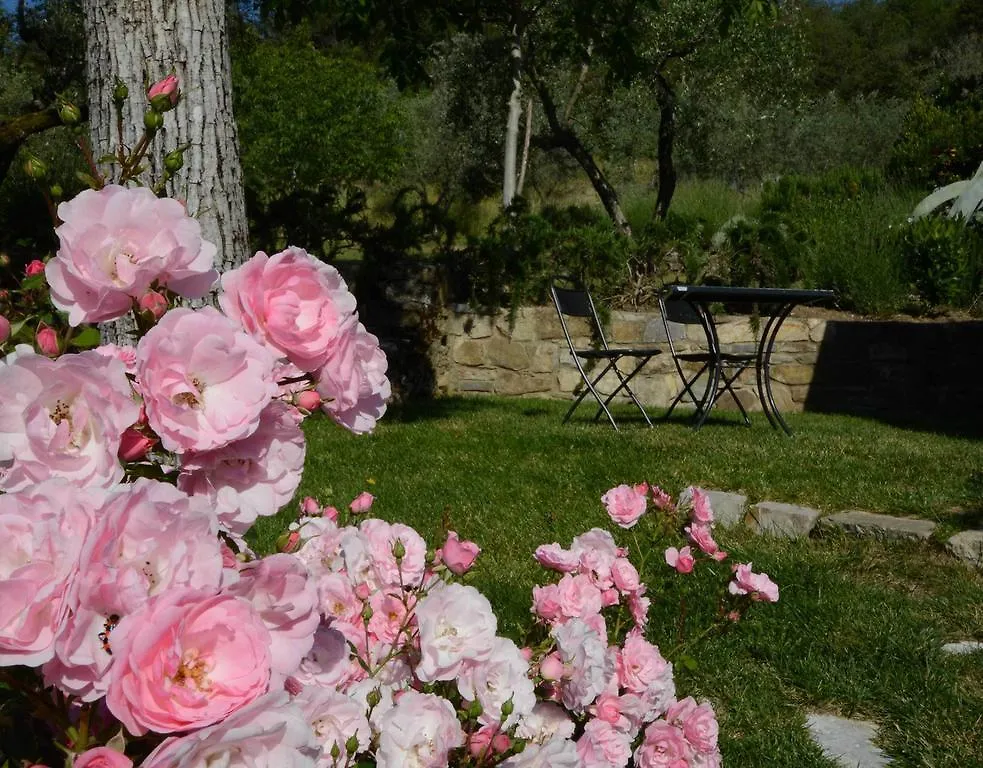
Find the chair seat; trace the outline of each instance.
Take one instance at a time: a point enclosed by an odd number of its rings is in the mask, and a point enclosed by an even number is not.
[[[574,353],[580,357],[584,358],[603,359],[609,359],[623,357],[650,357],[662,353],[662,350],[657,348],[615,348],[601,349],[590,348],[586,349],[573,349]]]
[[[756,354],[752,353],[737,354],[735,353],[723,353],[718,357],[723,364],[743,364],[752,362],[756,360]],[[702,363],[709,362],[714,359],[711,354],[703,352],[697,353],[681,353],[676,355],[677,360],[688,362]]]

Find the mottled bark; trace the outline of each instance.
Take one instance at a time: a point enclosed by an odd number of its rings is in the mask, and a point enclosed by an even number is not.
[[[666,79],[660,74],[656,74],[656,90],[660,116],[658,135],[658,161],[657,194],[655,213],[657,218],[664,219],[667,215],[676,188],[677,178],[674,162],[675,114],[675,92]]]
[[[117,145],[116,123],[111,102],[116,75],[128,85],[129,96],[123,110],[124,143],[132,147],[143,128],[143,116],[146,110],[145,86],[175,71],[179,79],[183,97],[177,109],[167,112],[150,154],[152,176],[159,179],[163,154],[183,144],[191,145],[184,155],[185,165],[168,185],[168,195],[186,201],[188,211],[199,220],[204,237],[218,245],[217,269],[224,270],[240,264],[247,258],[248,232],[236,129],[232,108],[231,76],[224,0],[83,0],[87,51],[87,79],[92,143],[97,157],[112,151]]]
[[[522,83],[522,64],[521,31],[517,24],[513,29],[512,42],[510,48],[511,73],[513,85],[508,104],[508,113],[505,137],[503,195],[503,208],[507,209],[511,205],[516,193],[519,125],[521,113]]]

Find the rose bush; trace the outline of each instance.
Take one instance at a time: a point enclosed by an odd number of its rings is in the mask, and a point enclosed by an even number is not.
[[[257,518],[274,514],[293,498],[306,457],[301,421],[319,409],[356,434],[372,430],[391,394],[384,353],[359,320],[355,301],[338,273],[295,246],[272,256],[261,253],[223,277],[218,309],[171,307],[176,295],[203,295],[212,284],[211,247],[184,211],[144,190],[106,184],[61,206],[60,253],[45,269],[55,300],[73,323],[136,314],[139,336],[134,347],[114,346],[48,359],[21,345],[0,364],[0,535],[0,681],[31,704],[37,727],[20,760],[86,766],[198,767],[479,766],[661,766],[711,768],[720,764],[717,723],[711,704],[677,696],[672,664],[647,635],[650,596],[638,568],[609,531],[597,527],[564,544],[543,544],[533,555],[550,576],[533,590],[529,632],[520,642],[502,635],[491,602],[465,579],[482,550],[451,530],[436,551],[412,527],[367,516],[375,497],[363,492],[342,511],[305,497],[278,553],[258,557],[243,538]],[[683,575],[727,558],[714,541],[710,500],[698,489],[686,489],[677,503],[658,486],[643,483],[613,487],[601,499],[616,527],[631,529],[649,520],[690,540],[665,552],[667,564]],[[754,603],[778,600],[778,587],[748,563],[733,566],[734,579],[723,586],[719,616],[732,618]],[[148,92],[152,110],[170,110],[180,97],[176,80],[167,77]]]

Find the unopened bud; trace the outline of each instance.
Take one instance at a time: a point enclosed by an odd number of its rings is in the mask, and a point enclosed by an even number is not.
[[[116,105],[121,107],[128,97],[128,88],[124,82],[119,78],[117,76],[112,95],[113,100]]]
[[[405,557],[406,553],[405,545],[403,544],[401,540],[397,538],[394,542],[392,546],[392,551],[394,556],[397,561],[401,561]]]
[[[171,173],[175,173],[181,169],[184,163],[182,150],[176,149],[166,155],[164,159],[164,166],[167,171]]]
[[[516,738],[512,743],[512,749],[513,753],[518,754],[524,751],[526,747],[527,742],[523,739]]]
[[[354,755],[358,751],[359,743],[356,735],[352,735],[354,736],[349,737],[345,744],[347,755]]]
[[[163,116],[158,112],[151,110],[144,114],[144,126],[149,133],[153,134],[163,126]]]
[[[49,189],[49,193],[54,200],[58,200],[62,198],[64,193],[61,185],[57,184],[53,184]]]
[[[59,117],[65,125],[72,126],[78,123],[81,118],[81,113],[78,107],[70,103],[66,102],[61,104],[58,110]]]
[[[9,266],[11,262],[9,255],[5,253],[0,252],[0,266],[5,268]]]
[[[333,743],[330,752],[331,757],[336,760],[340,757],[341,751],[337,743]]]
[[[480,702],[476,699],[471,705],[468,710],[470,717],[475,719],[481,716],[483,712],[483,708]]]
[[[46,164],[39,158],[35,155],[29,154],[25,162],[24,167],[25,174],[32,179],[39,180],[44,178],[47,174],[48,170]]]
[[[363,620],[367,622],[371,619],[374,614],[373,610],[369,604],[365,604],[361,612],[361,616]]]
[[[508,718],[513,712],[514,708],[513,697],[512,696],[501,705],[501,713],[504,719]]]
[[[381,702],[381,693],[378,688],[374,688],[366,694],[366,702],[370,709],[375,707]]]

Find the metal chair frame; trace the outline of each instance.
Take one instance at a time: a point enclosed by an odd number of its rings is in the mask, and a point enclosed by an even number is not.
[[[676,407],[688,393],[696,406],[696,417],[694,429],[699,429],[722,394],[729,392],[738,406],[746,427],[751,425],[749,415],[732,387],[741,374],[757,360],[757,353],[726,353],[722,352],[714,321],[705,305],[675,298],[669,299],[660,294],[658,301],[671,355],[683,387],[668,407],[662,419],[668,419]],[[670,323],[690,325],[700,324],[704,332],[707,347],[704,351],[690,352],[677,352]],[[682,363],[694,363],[702,365],[694,376],[688,377],[682,367]],[[697,398],[694,390],[697,382],[704,374],[708,374],[702,396]]]
[[[609,346],[590,293],[585,289],[565,289],[552,284],[550,291],[569,350],[585,386],[564,416],[563,423],[567,422],[588,393],[592,393],[600,406],[594,417],[596,422],[604,412],[615,431],[619,428],[608,406],[617,394],[624,391],[640,411],[649,427],[654,426],[648,414],[628,384],[653,357],[663,352],[662,348],[614,348]],[[588,319],[600,345],[596,348],[576,348],[567,323],[567,317],[583,317]],[[609,394],[605,396],[597,390],[597,385],[609,372],[613,372],[619,380],[618,386]],[[584,367],[584,363],[592,360],[603,361],[607,363],[600,373],[592,377]],[[627,375],[617,367],[621,359],[632,359],[636,361],[634,368]]]

